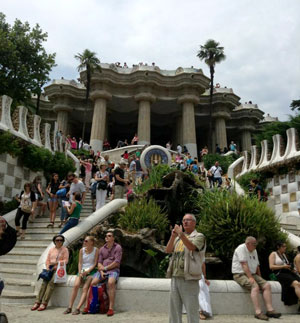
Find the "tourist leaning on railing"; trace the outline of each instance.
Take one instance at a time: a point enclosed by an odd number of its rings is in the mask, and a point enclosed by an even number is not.
[[[53,237],[53,243],[56,245],[50,249],[47,256],[46,263],[46,269],[52,271],[52,277],[49,282],[44,279],[36,299],[35,303],[31,309],[32,311],[36,310],[40,311],[44,311],[46,309],[55,287],[54,279],[57,268],[59,263],[62,265],[68,263],[69,257],[69,253],[67,248],[63,246],[65,239],[63,235],[60,234]]]

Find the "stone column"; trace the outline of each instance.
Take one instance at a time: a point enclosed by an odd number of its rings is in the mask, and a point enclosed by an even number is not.
[[[173,143],[173,150],[176,150],[176,148],[178,144],[182,145],[183,143],[183,136],[182,119],[182,115],[181,115],[177,117],[176,122],[176,142]]]
[[[197,153],[196,132],[195,121],[194,104],[198,104],[199,103],[199,99],[197,96],[193,95],[184,95],[178,98],[178,103],[183,105],[182,106],[182,135],[183,143],[187,148],[192,157],[197,157]]]
[[[215,120],[215,127],[216,145],[217,143],[222,151],[223,151],[224,147],[227,147],[227,138],[226,127],[226,123],[225,118],[219,117],[218,116]]]
[[[251,135],[250,130],[246,129],[243,129],[242,132],[242,151],[250,151],[251,147]]]
[[[57,104],[55,105],[54,105],[53,109],[57,114],[57,118],[58,130],[61,131],[66,137],[69,133],[67,132],[69,131],[68,126],[69,112],[73,109],[69,106],[65,104]]]
[[[91,135],[90,140],[90,144],[92,148],[95,152],[103,150],[103,142],[105,134],[106,122],[107,101],[111,99],[111,94],[106,91],[102,90],[97,90],[91,93],[91,99],[94,100],[94,107],[92,123]]]
[[[140,103],[139,104],[138,126],[138,132],[137,130],[139,140],[138,143],[140,145],[145,145],[150,144],[151,138],[151,103],[155,101],[155,97],[150,93],[144,93],[139,93],[139,94],[135,96],[135,100]]]

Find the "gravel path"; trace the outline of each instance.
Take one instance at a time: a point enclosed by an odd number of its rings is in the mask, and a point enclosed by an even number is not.
[[[70,322],[74,323],[79,322],[85,322],[89,323],[93,322],[97,323],[101,322],[122,323],[168,323],[168,314],[152,313],[130,312],[118,312],[112,317],[108,317],[105,315],[76,315],[78,316],[62,314],[65,308],[49,308],[44,312],[34,312],[30,311],[30,306],[16,305],[18,306],[8,305],[2,305],[1,311],[7,314],[9,323],[43,323],[66,322]],[[259,321],[252,316],[240,316],[218,315],[207,321],[209,322],[236,323],[258,323]],[[283,317],[277,320],[273,319],[269,321],[271,322],[295,323],[300,322],[300,315],[284,315]],[[187,322],[186,317],[184,315],[183,323]]]

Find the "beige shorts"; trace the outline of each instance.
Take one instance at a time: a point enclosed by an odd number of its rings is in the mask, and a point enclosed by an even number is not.
[[[244,288],[248,290],[251,290],[254,286],[254,284],[251,284],[246,274],[234,274],[233,277],[236,282]],[[252,274],[253,277],[260,289],[263,289],[264,285],[267,283],[262,277],[256,274]]]

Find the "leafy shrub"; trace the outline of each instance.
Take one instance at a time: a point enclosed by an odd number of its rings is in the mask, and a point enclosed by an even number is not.
[[[237,179],[238,182],[245,191],[246,192],[247,192],[249,188],[250,182],[253,179],[257,179],[264,190],[266,187],[266,179],[263,173],[251,171],[251,172],[245,174],[241,176]]]
[[[135,200],[127,206],[125,210],[125,214],[120,216],[119,223],[120,227],[130,232],[137,232],[141,229],[146,228],[156,229],[158,236],[160,236],[167,231],[168,226],[169,222],[166,214],[162,212],[159,206],[151,198],[148,202],[145,198],[139,200]]]
[[[65,154],[61,152],[55,152],[55,154],[51,156],[51,162],[45,164],[45,176],[50,178],[51,173],[58,173],[60,179],[64,179],[68,172],[74,172],[76,168],[75,167],[73,162],[70,158],[66,158]]]
[[[50,151],[47,149],[33,145],[27,145],[23,147],[21,159],[24,166],[34,171],[37,171],[46,169],[47,164],[51,163],[52,159],[52,155]]]
[[[280,225],[273,211],[264,203],[260,202],[255,198],[250,198],[246,196],[240,196],[235,193],[230,193],[227,191],[207,191],[200,195],[198,202],[200,211],[198,229],[201,232],[206,236],[209,249],[222,259],[227,261],[232,258],[235,248],[240,244],[244,242],[247,236],[255,236],[259,242],[257,249],[268,257],[269,253],[273,250],[275,241],[280,240],[286,240],[287,236],[280,229]]]
[[[234,162],[236,158],[233,155],[225,156],[218,154],[208,154],[204,156],[203,157],[203,161],[206,169],[209,170],[215,163],[217,161],[219,162],[219,166],[222,168],[223,172],[223,174],[226,174],[229,166]]]
[[[16,157],[20,155],[22,150],[20,149],[22,149],[19,141],[15,139],[15,137],[8,131],[4,132],[3,131],[0,135],[0,154],[7,153],[9,153],[11,156]]]
[[[137,194],[146,192],[150,189],[156,188],[160,188],[162,187],[163,177],[172,171],[172,170],[168,165],[164,164],[159,164],[159,165],[152,167],[149,171],[149,177],[141,184],[135,187],[135,191]]]

